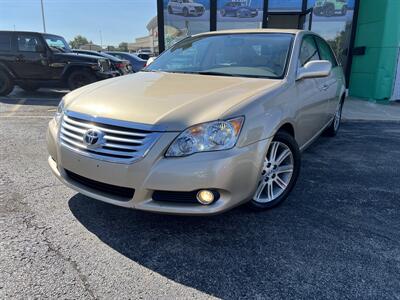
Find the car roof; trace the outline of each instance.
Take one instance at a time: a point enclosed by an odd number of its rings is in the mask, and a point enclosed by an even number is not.
[[[32,31],[14,31],[0,30],[1,33],[15,33],[32,34],[38,34],[42,35],[44,34],[49,35],[60,36],[62,35],[57,34],[47,33]]]
[[[307,32],[306,30],[292,29],[235,29],[231,30],[225,30],[209,32],[202,33],[194,35],[195,36],[210,35],[231,34],[255,33],[273,33],[294,34],[298,34],[302,32]]]

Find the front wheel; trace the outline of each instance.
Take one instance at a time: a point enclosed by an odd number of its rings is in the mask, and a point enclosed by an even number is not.
[[[347,14],[347,6],[343,6],[341,10],[341,15],[344,16]]]
[[[288,196],[295,185],[299,174],[301,162],[301,157],[299,148],[296,142],[292,136],[286,132],[280,131],[275,136],[269,147],[262,166],[262,170],[257,187],[256,191],[252,199],[248,203],[251,208],[257,210],[265,210],[275,207],[283,202]]]
[[[186,7],[185,9],[184,7],[183,12],[184,17],[188,17],[189,15],[189,11]]]
[[[96,77],[94,75],[87,71],[81,70],[77,70],[79,71],[73,71],[69,76],[67,81],[69,89],[72,90],[76,89],[94,82],[96,81]]]

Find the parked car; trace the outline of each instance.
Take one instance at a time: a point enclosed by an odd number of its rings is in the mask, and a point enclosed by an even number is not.
[[[76,53],[80,54],[91,55],[105,58],[109,60],[111,64],[111,69],[115,71],[118,71],[120,75],[125,75],[133,72],[132,66],[128,60],[124,59],[120,59],[106,53],[102,52],[95,51],[89,50],[74,49],[73,51]]]
[[[128,60],[130,63],[134,72],[137,72],[144,68],[146,64],[146,60],[142,59],[136,55],[131,53],[114,51],[107,51],[106,53],[115,57],[122,60]]]
[[[337,13],[338,13],[342,16],[346,16],[348,7],[347,5],[347,1],[349,0],[317,0],[315,4],[315,6],[313,10],[315,15],[320,16],[325,16],[329,17],[333,16]]]
[[[15,85],[19,86],[25,90],[32,91],[42,87],[64,87],[72,90],[90,83],[117,75],[109,69],[109,62],[107,59],[86,55],[79,56],[72,52],[72,51],[63,37],[57,35],[32,32],[10,31],[0,31],[0,95],[4,96],[12,92]]]
[[[150,50],[145,49],[142,49],[138,50],[135,54],[140,58],[144,60],[148,60],[149,58],[154,56],[154,52],[153,54]]]
[[[191,16],[199,16],[203,15],[205,11],[205,7],[203,5],[192,0],[171,0],[168,2],[167,9],[169,14],[181,14],[186,17]]]
[[[329,45],[318,35],[306,30],[256,30],[223,31],[195,35],[179,42],[162,54],[145,69],[126,79],[117,78],[105,83],[99,82],[66,95],[60,104],[54,119],[50,122],[48,132],[49,163],[54,174],[66,185],[90,197],[120,206],[155,212],[194,215],[206,215],[220,213],[241,204],[246,203],[256,210],[264,210],[277,206],[288,197],[299,175],[302,152],[322,133],[332,136],[338,133],[345,94],[345,76]]]
[[[258,14],[258,10],[247,5],[246,3],[242,2],[228,2],[220,9],[220,13],[222,17],[231,16],[240,18],[249,17],[256,17]]]

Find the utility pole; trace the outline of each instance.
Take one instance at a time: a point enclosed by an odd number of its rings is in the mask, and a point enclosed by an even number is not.
[[[100,38],[100,45],[103,50],[103,41],[102,32],[103,31],[99,30]]]
[[[41,0],[41,8],[42,16],[43,30],[45,34],[46,32],[45,18],[44,11],[44,7],[43,0]]]

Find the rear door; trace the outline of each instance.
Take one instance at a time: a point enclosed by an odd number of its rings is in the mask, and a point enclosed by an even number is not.
[[[46,54],[46,48],[43,40],[40,35],[33,33],[15,33],[16,49],[16,56],[13,62],[13,69],[19,78],[26,79],[51,79],[51,72]]]
[[[332,66],[332,70],[329,76],[325,78],[321,78],[317,79],[319,85],[325,97],[329,99],[328,107],[327,122],[332,119],[337,108],[339,103],[340,89],[344,83],[337,81],[342,79],[343,81],[342,70],[337,61],[329,45],[322,39],[318,37],[315,37],[319,51],[320,56],[322,60],[327,60],[331,62]]]
[[[299,138],[301,146],[315,136],[319,132],[326,122],[328,106],[328,98],[324,96],[320,88],[320,83],[317,79],[311,78],[307,78],[296,81],[296,88],[298,97],[298,101],[299,108],[297,121],[299,130]],[[306,35],[303,39],[301,46],[299,57],[298,70],[306,65],[308,62],[320,60],[318,49],[315,41],[313,35]]]

